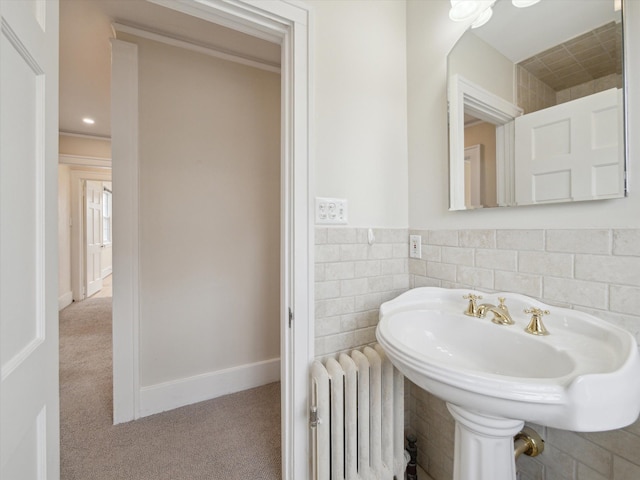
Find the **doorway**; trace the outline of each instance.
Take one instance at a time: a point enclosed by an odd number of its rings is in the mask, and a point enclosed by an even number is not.
[[[104,207],[105,197],[107,202],[112,202],[112,178],[111,169],[107,168],[96,169],[76,168],[72,167],[68,174],[70,179],[70,200],[71,204],[70,233],[70,266],[71,286],[73,301],[78,302],[96,293],[101,287],[102,279],[112,273],[113,221],[112,210],[107,210],[108,220],[107,232],[111,238],[105,239]],[[88,205],[87,185],[91,186],[94,206],[91,223],[93,228],[89,228],[87,203]],[[89,248],[88,241],[93,241],[93,247]]]
[[[307,59],[309,46],[308,13],[305,7],[284,2],[271,3],[258,8],[242,2],[206,5],[190,1],[180,3],[159,1],[154,3],[177,9],[277,43],[282,48],[282,111],[281,228],[281,276],[283,283],[280,302],[281,374],[283,381],[282,409],[283,453],[283,477],[306,476],[308,468],[308,449],[306,419],[308,380],[308,366],[313,356],[313,328],[312,261],[313,227],[309,221],[310,187],[308,148],[309,115],[307,98],[309,77]],[[114,232],[125,232],[120,242],[115,238],[118,249],[114,256],[114,270],[119,274],[114,280],[114,294],[124,322],[116,324],[114,373],[119,379],[114,386],[116,411],[123,412],[122,420],[139,417],[140,386],[138,353],[135,349],[139,341],[139,221],[138,172],[136,162],[130,162],[129,150],[137,150],[135,137],[131,143],[126,141],[118,147],[114,146],[114,156],[124,161],[122,173],[128,182],[114,181],[116,198],[124,206],[119,223],[125,229],[114,228]],[[125,112],[116,128],[136,133],[137,116],[121,105]],[[122,262],[122,270],[118,269],[118,262]]]
[[[84,286],[87,297],[91,297],[102,291],[104,279],[111,275],[112,271],[112,197],[111,182],[103,182],[87,179],[84,183],[84,268],[85,275]]]
[[[29,280],[15,285],[18,300],[35,292],[35,301],[25,302],[37,309],[36,315],[29,311],[29,319],[37,319],[34,341],[26,353],[3,369],[3,401],[10,398],[17,414],[3,425],[4,438],[12,448],[21,438],[15,432],[36,432],[37,441],[22,443],[19,457],[10,447],[7,452],[18,477],[32,474],[31,466],[41,472],[56,472],[58,466],[57,409],[57,368],[55,364],[57,337],[55,306],[56,300],[50,287],[55,286],[55,269],[57,257],[55,250],[55,179],[57,91],[57,8],[31,9],[20,2],[2,3],[3,23],[7,12],[15,13],[8,24],[17,35],[8,38],[9,43],[25,38],[32,49],[18,49],[30,56],[3,58],[3,66],[11,60],[20,63],[20,69],[2,68],[3,74],[9,70],[12,75],[2,76],[12,82],[6,91],[20,94],[7,99],[3,112],[12,115],[24,114],[17,120],[3,123],[3,140],[17,138],[10,146],[19,146],[20,158],[30,156],[35,145],[38,160],[24,176],[33,190],[21,189],[18,183],[6,198],[30,198],[28,219],[37,219],[22,230],[11,230],[10,240],[27,238],[38,248],[33,272],[24,273],[24,262],[15,269]],[[167,5],[200,13],[204,17],[258,35],[266,35],[281,43],[283,49],[282,118],[283,197],[282,208],[284,214],[282,270],[286,282],[281,305],[284,392],[283,411],[284,464],[283,473],[284,478],[305,478],[309,472],[309,450],[305,424],[308,387],[308,366],[313,355],[312,268],[313,230],[308,218],[311,211],[309,145],[309,11],[302,4],[282,1],[262,3],[231,0],[205,3],[193,0],[171,1]],[[24,109],[23,101],[43,100],[46,108]],[[41,88],[21,88],[21,83],[32,85],[36,76],[42,79]],[[7,322],[10,327],[31,328],[34,322]],[[26,248],[26,255],[9,257],[17,264],[22,258],[33,257]],[[24,124],[39,125],[38,129],[10,129]],[[40,65],[46,70],[34,69],[34,58],[41,59]],[[38,464],[21,462],[24,458],[38,459]],[[33,202],[33,193],[45,202]],[[20,349],[22,345],[16,342],[11,346]],[[29,369],[23,368],[27,356]],[[140,2],[121,2],[128,5]],[[43,21],[50,27],[43,29]]]

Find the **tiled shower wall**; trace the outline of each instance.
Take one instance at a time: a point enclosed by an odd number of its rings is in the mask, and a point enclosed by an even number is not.
[[[553,305],[566,306],[587,312],[626,328],[640,340],[640,229],[594,229],[590,230],[477,230],[411,231],[422,236],[422,260],[409,259],[410,287],[433,286],[452,288],[474,288],[485,291],[511,291],[535,297]],[[640,421],[628,427],[617,431],[596,433],[576,433],[531,425],[545,438],[545,452],[536,458],[522,456],[517,463],[521,480],[640,480]],[[452,478],[454,423],[443,402],[412,385],[410,404],[411,417],[410,424],[419,439],[419,464],[436,480],[448,480]],[[553,320],[550,316],[545,323],[553,333]]]

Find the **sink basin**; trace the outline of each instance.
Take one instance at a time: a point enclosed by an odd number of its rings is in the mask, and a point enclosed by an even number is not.
[[[450,404],[485,416],[534,422],[542,425],[575,431],[599,431],[619,428],[635,422],[640,410],[640,359],[635,338],[627,332],[588,314],[569,309],[550,306],[523,295],[506,293],[488,294],[466,290],[431,288],[415,288],[382,305],[376,334],[378,341],[396,367],[414,383]],[[492,312],[483,319],[464,315],[467,303],[462,296],[469,293],[483,295],[482,303],[498,304],[498,297],[504,297],[515,324],[506,326],[491,323]],[[551,311],[544,319],[549,335],[535,336],[523,331],[531,317],[522,311],[529,306]]]

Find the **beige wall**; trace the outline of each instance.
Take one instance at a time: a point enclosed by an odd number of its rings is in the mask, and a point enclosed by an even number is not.
[[[636,227],[640,226],[640,202],[631,177],[631,192],[627,198],[595,202],[580,202],[572,204],[531,206],[519,208],[505,208],[452,212],[448,212],[448,172],[446,76],[446,56],[464,29],[464,25],[451,22],[448,18],[450,3],[446,0],[421,1],[409,0],[407,4],[407,28],[409,175],[409,225],[413,228],[530,228]],[[626,29],[630,41],[625,45],[629,66],[629,133],[640,129],[640,89],[633,89],[640,78],[640,64],[637,60],[640,47],[640,32],[633,29]],[[632,135],[630,140],[629,170],[633,172],[640,168],[640,138]],[[640,22],[640,2],[626,2],[626,15],[630,22]]]
[[[497,205],[496,176],[496,130],[495,125],[484,122],[479,124],[465,128],[464,139],[465,148],[471,146],[479,144],[482,145],[481,172],[481,204],[486,207],[493,207]]]
[[[279,75],[145,40],[139,39],[139,83],[140,233],[140,384],[148,386],[279,357],[280,173],[280,79]]]
[[[64,134],[60,134],[59,139],[59,153],[62,155],[69,155],[74,156],[107,159],[111,159],[111,143],[109,139],[90,138]]]
[[[408,224],[406,108],[407,103],[406,62],[406,15],[405,2],[392,0],[367,2],[348,0],[314,0],[308,2],[314,9],[313,95],[315,112],[313,138],[313,156],[315,161],[316,195],[347,198],[349,208],[349,227],[397,227],[406,228]]]

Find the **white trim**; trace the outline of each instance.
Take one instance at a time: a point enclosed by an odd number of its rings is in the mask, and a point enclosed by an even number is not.
[[[164,33],[156,32],[120,23],[113,23],[113,27],[115,31],[133,35],[165,44],[217,58],[276,73],[280,73],[280,66],[257,58],[244,55],[218,47],[214,45],[199,45],[189,41]]]
[[[101,275],[103,279],[107,277],[112,274],[113,269],[112,266],[109,266],[109,267],[102,269]]]
[[[85,297],[84,287],[85,269],[84,222],[83,182],[87,180],[104,181],[111,181],[112,177],[111,171],[106,170],[98,172],[82,170],[83,169],[70,169],[70,184],[71,190],[70,194],[71,204],[70,252],[70,269],[72,298],[76,301],[82,301]]]
[[[636,61],[638,57],[638,53],[636,45],[640,46],[640,35],[632,25],[631,19],[638,19],[640,15],[640,7],[637,2],[629,0],[623,0],[622,8],[623,16],[623,86],[623,106],[624,116],[623,120],[624,170],[624,183],[625,197],[630,194],[630,167],[632,158],[637,158],[637,144],[634,140],[638,137],[632,137],[631,132],[638,131],[631,127],[635,127],[639,116],[638,108],[630,108],[638,105],[636,99],[639,93],[636,88],[631,88],[631,79],[636,79],[640,77],[640,62]]]
[[[282,206],[281,327],[282,434],[283,480],[310,478],[310,456],[308,422],[309,394],[309,368],[314,357],[313,258],[314,231],[311,220],[313,209],[312,173],[313,167],[310,152],[311,93],[310,58],[311,54],[310,11],[304,3],[278,0],[149,0],[153,3],[281,44],[282,126],[281,130],[282,160]],[[114,278],[114,418],[117,423],[139,417],[138,341],[139,316],[138,305],[138,212],[137,107],[137,80],[132,80],[138,69],[116,68],[115,55],[112,76],[112,103],[113,132],[112,154],[114,161],[114,222],[120,222],[114,228],[114,270],[118,273]],[[289,329],[288,313],[291,307],[296,319]],[[119,41],[113,40],[114,48]]]
[[[75,166],[91,167],[106,168],[111,168],[112,162],[110,158],[93,157],[73,155],[63,154],[59,154],[59,164],[63,164]]]
[[[286,28],[287,16],[280,19],[269,14],[272,8],[284,2],[268,0],[269,5],[263,0],[264,10],[251,7],[252,0],[232,0],[228,1],[220,0],[148,0],[152,3],[221,25],[274,43],[280,44]]]
[[[106,141],[110,141],[112,137],[105,135],[100,135],[90,134],[60,130],[58,135],[64,136],[82,138],[95,140]]]
[[[515,206],[515,122],[512,121],[500,126],[496,126],[496,188],[497,202],[498,206]]]
[[[69,291],[58,297],[58,311],[62,310],[73,302],[73,295],[71,291]]]
[[[154,414],[233,393],[279,381],[280,377],[280,358],[268,360],[179,379],[140,388],[140,413],[142,417]]]
[[[111,103],[112,121],[113,195],[113,268],[117,273],[113,280],[113,401],[114,425],[139,418],[139,269],[139,171],[138,146],[138,46],[112,38],[112,88]]]
[[[449,118],[449,169],[450,191],[450,210],[465,210],[464,179],[464,117],[465,111],[482,120],[498,125],[502,125],[523,114],[522,109],[515,105],[467,80],[459,74],[451,75],[448,86]],[[497,150],[501,150],[502,146],[497,146]]]

